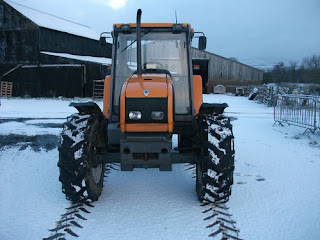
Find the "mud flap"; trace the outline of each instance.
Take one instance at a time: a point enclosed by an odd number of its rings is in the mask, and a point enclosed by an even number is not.
[[[226,107],[227,109],[228,105],[227,103],[220,103],[222,104],[216,103],[203,103],[200,108],[198,116],[199,114],[201,116],[206,115],[218,115],[223,113],[225,109]]]
[[[102,113],[102,112],[99,106],[94,102],[85,102],[77,103],[71,102],[69,106],[74,107],[77,109],[80,114],[89,114]]]

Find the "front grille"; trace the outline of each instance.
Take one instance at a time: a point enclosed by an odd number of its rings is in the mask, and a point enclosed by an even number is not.
[[[168,123],[168,102],[167,98],[126,98],[125,107],[125,111],[126,115],[125,119],[126,123]],[[132,111],[139,111],[143,114],[140,120],[133,120],[129,119],[129,112]],[[161,120],[152,120],[151,115],[152,111],[162,111],[164,114],[164,118]]]

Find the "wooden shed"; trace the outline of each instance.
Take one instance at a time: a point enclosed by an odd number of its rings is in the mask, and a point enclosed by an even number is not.
[[[93,80],[103,78],[108,69],[107,65],[111,64],[111,43],[106,47],[102,47],[99,42],[100,34],[95,32],[89,27],[16,3],[6,0],[0,0],[0,75],[1,81],[10,82],[13,84],[12,91],[13,96],[49,97],[56,96],[74,97],[77,96],[92,96],[92,90]]]
[[[263,71],[242,63],[220,56],[206,51],[202,51],[196,48],[192,48],[191,52],[193,60],[193,73],[202,75],[203,81],[204,88],[206,85],[206,92],[214,92],[214,86],[218,85],[222,85],[226,87],[227,92],[234,92],[237,87],[241,86],[260,85],[263,79]]]

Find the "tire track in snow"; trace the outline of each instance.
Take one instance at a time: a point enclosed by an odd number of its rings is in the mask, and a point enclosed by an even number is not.
[[[66,208],[67,211],[65,213],[61,214],[61,219],[57,221],[56,220],[56,224],[55,228],[49,229],[50,235],[49,237],[43,238],[43,240],[47,240],[66,239],[67,234],[68,234],[74,237],[79,237],[79,235],[72,229],[75,228],[83,228],[81,224],[79,224],[79,221],[84,221],[88,219],[82,215],[89,214],[90,210],[89,212],[86,207],[88,207],[93,208],[94,206],[91,202],[87,201],[84,202],[75,204],[71,203],[70,207]]]
[[[201,212],[207,216],[203,220],[207,223],[206,228],[211,228],[212,233],[207,236],[215,239],[226,240],[230,239],[233,240],[241,240],[239,237],[240,230],[236,226],[236,222],[232,218],[232,214],[229,213],[228,208],[225,203],[201,203],[201,207],[205,209]],[[192,172],[192,178],[196,178],[196,166],[193,164],[186,164],[186,170]]]
[[[240,230],[236,227],[236,223],[237,222],[232,219],[232,214],[229,213],[229,209],[226,205],[225,203],[214,204],[212,203],[205,203],[200,206],[205,207],[207,208],[201,212],[207,215],[204,219],[204,221],[208,222],[212,222],[205,227],[208,228],[212,229],[212,233],[207,237],[215,237],[215,239],[227,240],[228,239],[240,240],[239,236]]]
[[[229,213],[229,208],[223,203],[218,204],[208,203],[203,203],[201,205],[202,213],[206,215],[203,219],[206,224],[206,228],[210,228],[211,234],[208,235],[209,238],[224,240],[232,239],[235,240],[241,240],[239,237],[240,230],[236,226],[236,222],[232,218],[232,214]],[[94,204],[90,201],[87,200],[82,203],[70,203],[70,207],[66,208],[66,212],[63,213],[58,221],[56,221],[56,226],[49,230],[49,237],[43,238],[43,240],[59,240],[66,239],[70,236],[75,237],[79,237],[76,230],[77,229],[83,228],[82,222],[86,221],[90,213],[89,209],[94,207]],[[105,170],[105,176],[104,181],[106,181],[109,173],[114,170],[119,171],[119,164],[107,164]],[[195,165],[191,164],[186,164],[186,170],[192,172],[192,178],[196,178],[195,171]]]
[[[79,237],[79,236],[74,229],[84,228],[80,223],[87,220],[88,214],[90,214],[89,208],[94,208],[93,202],[89,201],[90,200],[86,200],[80,203],[72,203],[70,200],[70,207],[67,207],[66,210],[61,216],[60,220],[56,221],[56,226],[49,230],[50,234],[49,237],[43,238],[43,240],[57,240],[55,239],[61,240],[66,239],[67,236]],[[106,183],[106,179],[111,170],[119,170],[119,166],[116,164],[108,164],[105,166],[104,181]]]

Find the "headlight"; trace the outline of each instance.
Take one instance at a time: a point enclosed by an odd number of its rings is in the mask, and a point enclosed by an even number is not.
[[[140,120],[142,116],[141,112],[139,111],[130,111],[129,114],[129,119],[134,120]]]
[[[151,114],[151,118],[154,120],[163,120],[164,116],[164,112],[160,111],[153,111]]]

